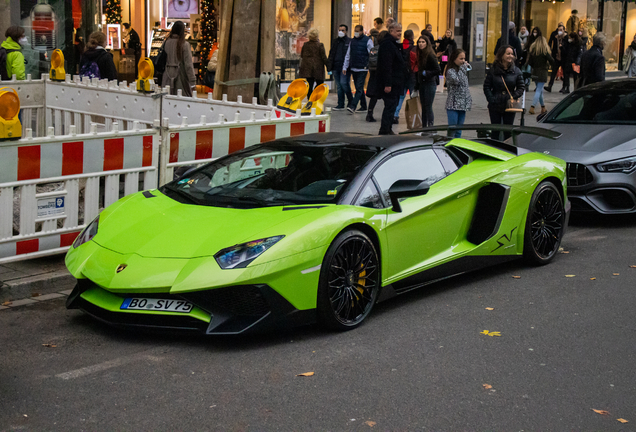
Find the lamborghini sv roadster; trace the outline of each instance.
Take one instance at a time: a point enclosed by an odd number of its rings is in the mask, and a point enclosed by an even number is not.
[[[66,265],[79,282],[67,302],[67,308],[78,308],[111,325],[197,331],[206,334],[233,334],[317,322],[330,329],[347,330],[362,324],[376,302],[460,273],[522,257],[535,264],[546,264],[557,254],[570,212],[565,188],[566,162],[549,155],[530,152],[489,138],[472,140],[452,138],[427,133],[396,136],[373,136],[362,134],[324,133],[281,139],[250,147],[213,161],[158,189],[128,195],[101,212],[78,237],[66,256]]]

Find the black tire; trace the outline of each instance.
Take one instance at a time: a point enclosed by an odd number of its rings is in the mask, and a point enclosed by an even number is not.
[[[544,181],[534,190],[530,203],[527,216],[524,239],[524,256],[528,262],[537,265],[544,265],[550,262],[558,252],[565,228],[565,213],[563,201],[560,191],[554,184],[548,181]]]
[[[377,299],[380,287],[380,263],[376,249],[372,241],[363,232],[356,230],[350,230],[342,233],[335,239],[328,249],[322,264],[321,269],[317,301],[317,312],[319,323],[324,327],[331,330],[346,331],[358,327],[368,315]]]

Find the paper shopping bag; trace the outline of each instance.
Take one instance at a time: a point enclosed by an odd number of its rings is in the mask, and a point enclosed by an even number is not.
[[[422,117],[420,109],[420,101],[419,97],[412,97],[406,100],[406,104],[405,113],[406,117],[407,129],[411,130],[422,129]]]

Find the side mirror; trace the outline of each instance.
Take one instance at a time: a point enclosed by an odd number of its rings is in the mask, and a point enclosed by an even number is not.
[[[402,198],[420,196],[425,194],[430,190],[430,186],[426,181],[418,180],[398,180],[390,187],[388,192],[392,203],[392,210],[396,212],[402,212],[401,207],[399,203],[399,199]]]

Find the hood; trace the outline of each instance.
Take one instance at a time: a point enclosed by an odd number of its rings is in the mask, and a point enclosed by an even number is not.
[[[548,154],[563,159],[568,162],[573,162],[586,164],[595,163],[636,155],[636,126],[614,125],[591,125],[553,124],[545,123],[540,126],[563,133],[560,139],[554,140],[528,135],[520,135],[517,140],[519,146],[529,150]]]
[[[6,49],[21,50],[22,48],[20,44],[12,39],[12,38],[8,36],[6,40],[2,42],[1,47]]]
[[[234,245],[261,238],[259,233],[276,226],[281,226],[275,235],[286,235],[286,222],[316,209],[312,208],[289,211],[283,211],[281,207],[271,207],[251,209],[234,209],[184,204],[175,201],[155,190],[152,198],[146,198],[141,192],[124,198],[103,211],[100,217],[98,232],[94,239],[96,243],[103,247],[122,254],[137,254],[143,257],[154,258],[189,258],[211,256],[223,249]]]
[[[102,56],[105,55],[109,54],[106,50],[102,49],[92,49],[85,51],[83,55],[88,61],[95,61]]]

